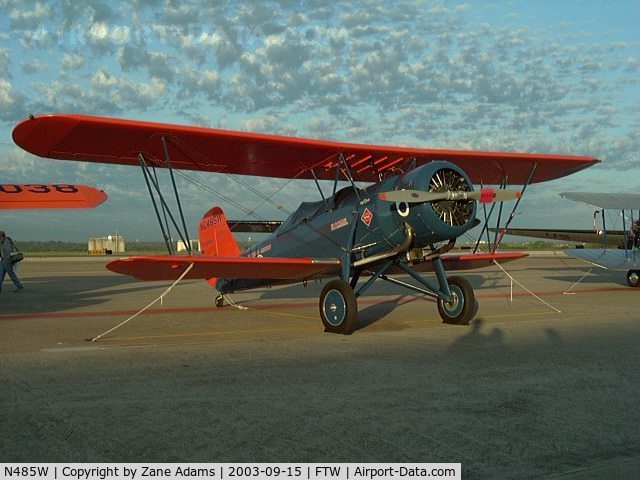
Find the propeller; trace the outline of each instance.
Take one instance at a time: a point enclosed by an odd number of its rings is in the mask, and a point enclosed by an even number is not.
[[[483,203],[488,203],[506,201],[516,199],[521,196],[521,192],[517,190],[506,189],[483,188],[479,190],[469,191],[456,191],[448,190],[437,192],[432,192],[416,190],[398,190],[380,193],[378,197],[382,200],[393,202],[418,203],[440,201],[453,201],[470,200],[479,201]]]

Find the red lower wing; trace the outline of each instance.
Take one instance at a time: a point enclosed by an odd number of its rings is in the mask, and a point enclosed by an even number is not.
[[[446,254],[441,256],[447,271],[452,271],[469,270],[487,267],[493,265],[495,260],[500,263],[504,263],[520,259],[528,256],[528,253],[522,252],[498,252],[494,253],[490,253]],[[432,262],[425,262],[413,267],[422,272],[433,271],[433,266]]]
[[[233,278],[292,280],[300,280],[310,279],[337,269],[340,265],[340,260],[333,259],[258,257],[180,256],[160,255],[162,256],[143,256],[118,259],[108,263],[107,268],[114,272],[135,277],[140,280],[174,280],[180,277],[192,263],[193,266],[184,278],[188,279]],[[525,257],[529,254],[522,252],[506,252],[487,254],[450,254],[441,256],[448,270],[468,270],[490,266],[496,261],[503,263]],[[429,271],[434,270],[430,261],[413,266],[419,271]]]
[[[162,255],[133,257],[114,260],[107,264],[108,269],[117,273],[129,275],[141,280],[174,280],[180,277],[191,264],[194,264],[184,278],[189,279],[230,278],[269,279],[288,280],[305,280],[337,268],[340,264],[339,260],[335,259],[238,257],[202,256],[178,256]]]

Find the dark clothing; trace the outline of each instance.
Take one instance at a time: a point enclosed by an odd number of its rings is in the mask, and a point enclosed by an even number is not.
[[[5,237],[3,241],[0,242],[0,292],[6,275],[7,273],[18,291],[23,289],[23,287],[14,270],[14,264],[11,263],[10,256],[11,252],[16,250],[10,237]]]

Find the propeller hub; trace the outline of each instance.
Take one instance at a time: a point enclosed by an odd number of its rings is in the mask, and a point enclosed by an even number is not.
[[[444,168],[435,172],[432,176],[429,183],[429,191],[434,193],[447,192],[447,199],[432,202],[432,207],[434,211],[439,217],[442,222],[450,226],[455,227],[461,226],[466,224],[474,214],[474,210],[472,202],[466,199],[466,193],[473,190],[463,175],[452,169]]]

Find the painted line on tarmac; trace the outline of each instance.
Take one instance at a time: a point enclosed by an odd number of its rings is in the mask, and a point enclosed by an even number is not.
[[[105,348],[98,346],[85,346],[81,347],[79,346],[77,347],[67,347],[45,348],[40,351],[47,352],[65,352],[86,351],[92,351],[101,350]]]
[[[6,314],[0,314],[0,320],[33,319],[62,318],[84,318],[116,316],[131,315],[136,313],[140,310],[115,310],[93,311],[54,312]],[[212,312],[219,310],[219,308],[214,306],[208,306],[206,307],[167,307],[156,309],[149,309],[142,313],[142,315],[162,314],[171,313],[189,313]]]
[[[282,327],[284,328],[256,329],[257,328],[246,329],[237,329],[212,332],[196,332],[152,335],[118,336],[104,338],[99,342],[116,341],[127,341],[156,340],[174,338],[203,337],[219,337],[229,335],[259,334],[280,333],[296,331],[297,332],[309,331],[309,328]],[[528,313],[482,316],[486,319],[510,317],[530,317],[548,315],[557,315],[557,312],[536,312],[532,313]],[[318,320],[318,318],[309,316],[291,314],[280,312],[263,312],[275,316],[280,316],[314,320]],[[405,321],[404,323],[414,324],[431,323],[441,320],[439,316],[426,319]],[[116,345],[106,345],[102,348],[119,347]],[[83,348],[89,350],[90,347]],[[78,349],[83,347],[77,347]]]
[[[121,310],[54,312],[24,313],[9,314],[5,313],[0,314],[0,321],[7,320],[34,319],[79,318],[90,318],[132,315],[140,310],[126,309]],[[147,310],[140,315],[176,314],[185,313],[219,313],[232,311],[212,306],[202,306],[200,307],[166,307]],[[317,300],[301,302],[282,302],[275,304],[252,305],[250,308],[268,313],[273,309],[284,308],[284,309],[317,307]],[[402,296],[400,302],[396,299],[388,300],[382,300],[378,298],[358,299],[359,304],[365,305],[391,303],[395,302],[398,306],[417,301],[424,301],[435,303],[434,299],[428,297],[408,296]],[[615,291],[633,291],[628,287],[604,287],[577,291],[576,293],[589,293]],[[507,298],[511,295],[506,293],[478,293],[475,298],[480,299]],[[554,291],[533,292],[538,296],[554,296],[563,295],[562,290]],[[514,292],[512,297],[527,297],[532,295],[526,292]],[[244,302],[243,305],[261,301],[261,298]],[[294,317],[312,318],[295,314]]]
[[[106,337],[101,340],[103,341],[138,340],[145,340],[171,338],[200,337],[213,336],[219,336],[239,334],[274,333],[297,331],[307,331],[307,328],[300,328],[282,327],[284,328],[260,329],[242,329],[228,330],[213,332],[199,332],[153,335],[129,336],[122,336]],[[317,320],[317,317],[280,312],[266,311],[262,311],[262,313],[274,316],[301,319]],[[84,347],[88,349],[89,347]]]
[[[201,338],[221,337],[231,335],[253,335],[295,332],[308,332],[309,328],[282,327],[284,328],[256,329],[239,329],[209,332],[194,332],[156,335],[140,335],[107,337],[102,339],[94,345],[88,346],[62,347],[41,349],[43,352],[56,353],[91,352],[115,349],[134,348],[143,348],[176,345],[204,345],[208,342],[195,342],[175,344],[160,344],[156,343],[130,344],[106,343],[111,342],[144,341],[196,337]],[[558,314],[554,312],[532,312],[530,313],[500,314],[483,316],[483,319],[495,319],[509,317],[535,317]],[[278,312],[263,312],[275,316],[280,316],[316,320],[316,317]],[[426,319],[404,321],[403,323],[415,325],[439,322],[440,316]],[[530,323],[541,319],[531,318]]]
[[[506,314],[486,315],[482,315],[481,320],[490,319],[508,318],[515,317],[531,317],[538,316],[555,315],[559,315],[557,312],[550,311],[546,312],[536,312],[520,313]],[[403,323],[414,324],[431,323],[441,321],[441,318],[435,316],[431,318],[422,319],[418,320],[408,320]],[[529,321],[536,321],[540,319],[533,319]],[[503,322],[502,324],[508,322]]]
[[[210,342],[199,342],[177,343],[164,344],[154,343],[128,344],[105,343],[111,341],[115,342],[140,341],[185,338],[194,337],[198,338],[211,337],[221,337],[227,335],[282,333],[282,332],[301,331],[309,331],[306,329],[285,328],[287,329],[233,330],[218,332],[196,332],[180,334],[153,335],[143,336],[129,336],[104,338],[98,341],[100,345],[85,347],[80,346],[74,347],[46,348],[40,351],[52,353],[96,352],[116,349],[143,348],[169,346],[174,346],[178,345],[183,346],[208,344]]]
[[[50,348],[42,349],[41,352],[54,353],[65,353],[88,352],[94,352],[111,350],[115,349],[136,348],[141,348],[156,347],[160,345],[156,344],[140,344],[138,345],[133,344],[129,345],[110,345],[87,347],[70,347]]]

